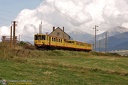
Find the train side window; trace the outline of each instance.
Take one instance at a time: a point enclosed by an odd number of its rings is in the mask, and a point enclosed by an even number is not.
[[[58,39],[59,41],[57,42],[60,42],[60,39]]]
[[[54,38],[54,41],[56,41],[56,38]]]
[[[52,37],[52,41],[54,41],[55,43],[56,40],[57,39]]]
[[[74,41],[66,41],[69,43],[74,44]]]
[[[52,40],[53,41],[54,41],[53,37]]]

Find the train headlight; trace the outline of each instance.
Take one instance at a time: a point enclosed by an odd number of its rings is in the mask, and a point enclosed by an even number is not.
[[[43,45],[44,45],[43,41],[42,44]]]

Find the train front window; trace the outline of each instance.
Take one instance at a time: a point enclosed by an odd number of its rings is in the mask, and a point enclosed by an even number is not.
[[[35,35],[35,40],[45,40],[45,35]]]
[[[39,35],[38,38],[38,40],[41,40],[41,35]]]
[[[45,35],[42,35],[42,40],[45,40]]]
[[[38,35],[35,35],[35,40],[38,40]]]

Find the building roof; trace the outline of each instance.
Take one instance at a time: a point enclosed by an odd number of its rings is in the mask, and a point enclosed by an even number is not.
[[[59,27],[55,28],[57,29],[53,29],[55,30],[53,31],[48,35],[52,34],[52,33],[58,29],[62,31],[67,35],[70,37],[70,35],[69,35],[64,31],[64,27],[63,30]]]

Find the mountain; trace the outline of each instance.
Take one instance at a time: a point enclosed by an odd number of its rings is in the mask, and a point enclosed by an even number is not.
[[[123,33],[128,32],[128,28],[123,27],[119,26],[116,27],[112,28],[111,28],[105,32],[101,34],[97,35],[97,40],[103,39],[107,36],[105,36],[106,34],[106,32],[108,37],[109,37],[117,35]]]
[[[126,49],[128,49],[128,47],[126,43],[127,41],[128,43],[128,32],[123,32],[125,33],[122,33],[112,36],[107,37],[107,50],[109,51],[114,50],[121,50],[125,48]],[[106,41],[105,42],[106,39],[104,38],[105,39],[101,39],[100,42],[101,43],[100,46],[101,49],[105,49],[105,45]],[[97,49],[99,49],[98,45],[99,41],[97,43]],[[121,48],[121,46],[122,46],[122,47]]]
[[[103,51],[106,49],[105,45],[106,47],[106,34],[107,32],[107,49],[108,51],[113,50],[117,50],[118,49],[119,50],[124,48],[122,47],[123,48],[120,47],[121,45],[124,46],[126,45],[124,42],[128,41],[128,29],[127,28],[118,26],[119,27],[116,27],[112,28],[101,34],[97,35],[97,42],[96,46],[97,48],[95,49]],[[94,37],[93,40],[90,42],[94,42]],[[125,47],[125,49],[128,49],[128,47]]]
[[[118,50],[128,50],[128,41],[126,41],[113,47],[110,49],[115,50],[115,49]]]
[[[128,32],[128,28],[123,27],[119,26],[118,26],[116,27],[115,27],[111,29],[107,30],[107,31],[109,35],[110,36],[119,35],[117,34]]]
[[[91,39],[92,41],[93,35],[89,34],[85,32],[79,31],[73,31],[68,33],[71,37],[74,41],[75,40],[83,42],[89,42]]]

